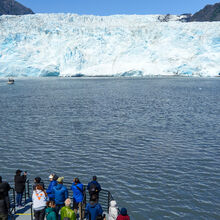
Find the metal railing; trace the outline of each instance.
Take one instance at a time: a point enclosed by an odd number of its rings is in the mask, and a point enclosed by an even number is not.
[[[16,208],[16,193],[14,187],[12,187],[11,188],[9,192],[9,196],[10,208],[8,214],[10,219],[15,219],[17,209]],[[27,180],[25,184],[25,187],[22,199],[22,201],[25,205],[30,199],[30,187],[29,180]],[[12,186],[12,182],[10,182],[10,185]]]
[[[15,192],[14,188],[11,188],[9,192],[9,200],[10,206],[9,213],[8,213],[10,218],[13,219],[14,219],[14,218],[16,211]]]

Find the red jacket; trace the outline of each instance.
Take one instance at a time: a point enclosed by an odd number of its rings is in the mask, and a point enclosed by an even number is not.
[[[128,215],[124,216],[123,216],[120,214],[117,218],[116,220],[130,220],[130,217]]]

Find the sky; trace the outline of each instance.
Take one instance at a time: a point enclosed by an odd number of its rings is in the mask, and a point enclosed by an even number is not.
[[[99,15],[103,16],[117,14],[176,14],[191,13],[193,14],[201,9],[208,4],[214,4],[220,1],[220,0],[16,0],[25,6],[32,9],[36,13],[64,13],[87,14]]]

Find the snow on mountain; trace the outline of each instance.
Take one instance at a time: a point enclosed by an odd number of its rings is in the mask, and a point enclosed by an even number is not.
[[[15,76],[123,76],[171,75],[216,76],[220,74],[220,22],[192,22],[188,23],[180,22],[181,17],[176,16],[148,15],[117,15],[104,17],[88,15],[81,16],[73,14],[34,14],[36,15],[13,16],[0,16],[0,77]]]

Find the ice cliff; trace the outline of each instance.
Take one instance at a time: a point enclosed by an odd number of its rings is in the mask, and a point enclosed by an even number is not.
[[[15,76],[124,76],[170,75],[218,76],[220,72],[220,22],[204,22],[200,23],[196,22],[185,23],[179,21],[177,16],[170,16],[167,22],[162,22],[167,20],[165,17],[157,15],[117,15],[104,17],[88,15],[82,16],[71,14],[34,14],[36,15],[13,16],[4,15],[0,17],[0,77]]]

